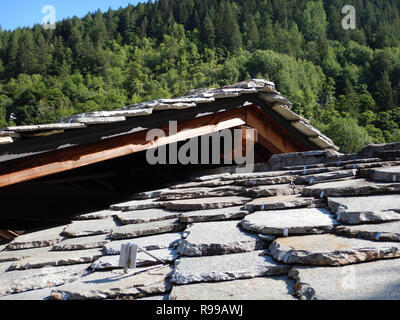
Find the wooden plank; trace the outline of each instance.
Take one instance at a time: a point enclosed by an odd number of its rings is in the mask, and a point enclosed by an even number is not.
[[[178,123],[177,133],[169,136],[169,126],[165,126],[161,129],[168,135],[151,142],[146,141],[146,137],[149,130],[134,133],[103,140],[81,146],[67,148],[62,150],[54,151],[19,160],[14,160],[7,163],[0,170],[0,187],[3,187],[30,180],[108,160],[138,152],[185,140],[192,138],[217,132],[222,130],[239,126],[245,124],[246,114],[246,108],[240,108],[232,110],[218,113]]]
[[[274,154],[288,153],[304,151],[308,151],[308,149],[296,140],[296,137],[292,137],[286,129],[282,127],[274,121],[265,113],[261,110],[255,106],[247,106],[247,124],[251,127],[257,129],[261,141],[264,147]]]

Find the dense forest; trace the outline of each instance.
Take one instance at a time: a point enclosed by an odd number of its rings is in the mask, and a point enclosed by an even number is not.
[[[366,144],[400,141],[400,0],[351,0],[356,10],[357,23],[355,31],[342,28],[342,8],[348,1],[340,0],[159,0],[104,12],[93,12],[82,18],[75,17],[58,22],[55,29],[44,29],[41,25],[9,31],[0,29],[0,126],[47,123],[73,114],[97,110],[113,109],[148,100],[178,96],[192,89],[204,87],[216,87],[255,77],[268,79],[276,83],[277,89],[294,103],[294,111],[310,119],[312,124],[328,135],[346,152],[355,152]]]

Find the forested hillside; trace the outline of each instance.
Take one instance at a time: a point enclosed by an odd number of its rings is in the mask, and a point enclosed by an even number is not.
[[[294,111],[303,115],[330,137],[346,152],[355,152],[365,144],[400,141],[400,0],[351,0],[357,15],[357,30],[344,30],[341,23],[344,16],[341,12],[346,0],[159,0],[104,13],[97,11],[81,19],[76,17],[58,22],[55,30],[46,30],[39,25],[13,31],[0,31],[0,126],[53,122],[73,114],[97,110],[117,108],[147,100],[178,96],[194,88],[218,86],[237,82],[252,77],[265,78],[275,82],[279,91],[294,103]]]

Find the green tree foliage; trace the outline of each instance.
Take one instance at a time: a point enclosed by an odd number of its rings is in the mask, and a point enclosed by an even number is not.
[[[58,120],[76,113],[117,108],[147,100],[181,95],[190,90],[201,87],[215,87],[254,77],[262,77],[275,82],[279,90],[294,103],[294,111],[303,115],[337,142],[346,152],[353,152],[368,142],[380,143],[400,141],[400,0],[352,0],[357,14],[357,30],[344,30],[341,25],[343,6],[347,4],[344,0],[156,0],[105,12],[96,11],[82,18],[69,18],[57,23],[55,30],[45,30],[39,25],[29,28],[21,28],[11,31],[0,29],[0,125],[41,123]]]

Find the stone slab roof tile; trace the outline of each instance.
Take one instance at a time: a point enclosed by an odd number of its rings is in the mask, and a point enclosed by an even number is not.
[[[291,299],[295,291],[297,299],[397,299],[396,283],[400,257],[399,214],[400,184],[384,177],[373,179],[371,173],[393,175],[399,165],[398,160],[390,160],[381,153],[397,150],[398,143],[385,146],[372,146],[355,155],[342,155],[333,150],[281,155],[274,156],[268,164],[257,165],[254,172],[236,174],[234,167],[205,171],[194,178],[162,189],[135,194],[119,204],[94,212],[85,212],[74,218],[68,226],[26,234],[5,245],[0,247],[0,299],[31,299],[116,299],[167,298],[180,300],[218,297],[224,299]],[[159,265],[131,270],[125,275],[118,265],[121,244],[132,243],[169,261],[170,265]],[[340,285],[352,285],[345,276],[354,271],[357,285],[343,291]],[[138,265],[158,263],[141,253]],[[171,219],[163,214],[172,210],[175,216]],[[271,289],[266,292],[263,283]],[[293,280],[287,280],[288,273]],[[162,200],[169,196],[172,200]]]

